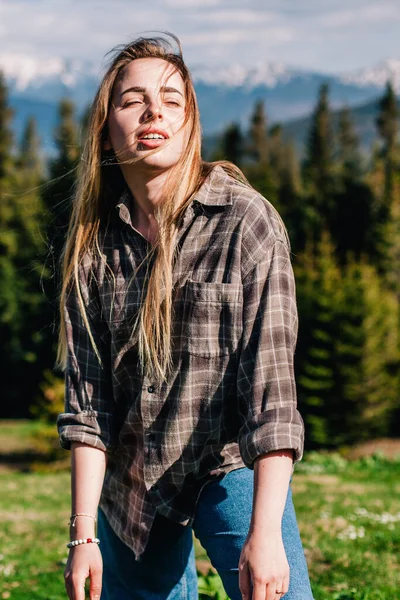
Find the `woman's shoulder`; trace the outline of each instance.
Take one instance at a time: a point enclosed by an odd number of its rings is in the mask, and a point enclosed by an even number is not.
[[[242,235],[249,244],[256,242],[256,243],[271,244],[278,239],[285,242],[288,242],[287,234],[285,225],[278,211],[271,202],[256,190],[249,184],[239,180],[231,174],[224,171],[222,167],[219,166],[215,168],[214,181],[217,182],[221,192],[232,207],[230,214],[230,218],[240,223]]]

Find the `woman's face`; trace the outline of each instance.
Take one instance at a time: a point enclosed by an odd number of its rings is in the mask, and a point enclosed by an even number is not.
[[[108,121],[109,138],[104,149],[113,149],[120,162],[132,159],[142,159],[134,167],[156,170],[166,170],[177,163],[187,144],[187,125],[183,126],[185,115],[185,92],[183,79],[171,63],[157,58],[134,59],[124,68],[114,87]],[[155,148],[159,149],[156,153],[148,155]]]

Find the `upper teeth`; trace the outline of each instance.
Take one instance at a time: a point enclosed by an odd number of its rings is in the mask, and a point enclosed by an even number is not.
[[[143,134],[142,139],[164,139],[164,136],[160,134],[156,133],[150,133],[148,134],[144,135]]]

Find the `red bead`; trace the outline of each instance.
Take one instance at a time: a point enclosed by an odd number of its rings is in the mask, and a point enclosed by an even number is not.
[[[92,542],[92,538],[87,538],[87,543],[91,543]]]

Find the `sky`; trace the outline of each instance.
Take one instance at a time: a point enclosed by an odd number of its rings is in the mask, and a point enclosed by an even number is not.
[[[124,44],[141,35],[158,30],[171,31],[181,39],[185,59],[189,66],[206,65],[218,67],[236,63],[248,66],[257,61],[278,61],[290,66],[326,73],[344,73],[367,67],[371,67],[388,58],[400,58],[400,0],[138,0],[0,0],[0,52],[24,54],[37,58],[55,57],[88,59],[102,65],[107,51],[119,44]]]

